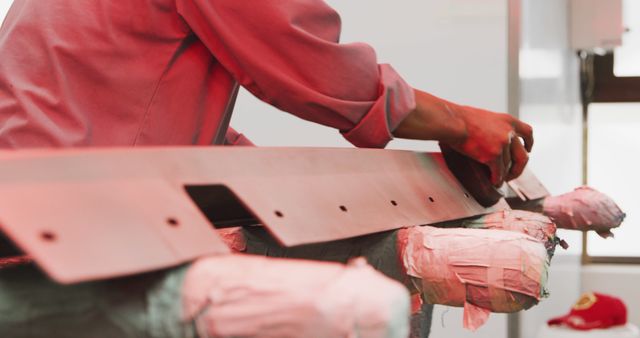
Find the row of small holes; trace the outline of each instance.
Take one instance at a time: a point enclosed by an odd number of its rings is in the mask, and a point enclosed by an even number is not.
[[[41,232],[40,236],[42,240],[48,242],[52,242],[56,241],[57,237],[53,232],[48,231],[45,231]],[[169,217],[166,221],[169,226],[173,227],[177,227],[180,225],[178,220],[175,218]]]
[[[46,231],[41,233],[41,237],[44,241],[51,242],[56,241],[56,235],[51,232]],[[179,221],[174,218],[167,218],[167,224],[172,227],[179,227]],[[275,215],[280,218],[284,218],[284,214],[280,211],[276,209]],[[338,208],[344,212],[348,212],[347,206],[342,205]],[[394,206],[398,206],[398,204],[394,199],[389,202]],[[429,201],[433,203],[435,202],[434,197],[428,197]],[[465,197],[469,198],[469,194],[465,193]]]
[[[281,211],[277,210],[274,212],[277,217],[282,218],[284,217],[284,215]],[[346,206],[342,205],[338,207],[340,208],[339,209],[344,212],[348,212],[348,210]],[[396,200],[391,200],[390,203],[394,206],[398,206],[398,202],[394,201]],[[436,202],[434,201],[436,200],[432,197],[428,197],[429,201],[432,203]],[[468,194],[465,193],[465,196],[469,198]]]

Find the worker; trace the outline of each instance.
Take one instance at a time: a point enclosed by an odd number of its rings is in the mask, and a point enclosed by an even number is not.
[[[449,102],[411,87],[391,66],[377,63],[375,51],[364,43],[340,44],[340,16],[322,0],[133,0],[127,1],[15,0],[0,30],[0,148],[109,146],[204,145],[219,143],[224,136],[238,83],[265,102],[301,118],[338,129],[347,140],[358,147],[384,147],[393,137],[444,142],[460,152],[490,167],[493,184],[498,184],[521,174],[533,144],[532,127],[510,116]]]
[[[374,50],[364,43],[340,44],[340,16],[322,0],[131,0],[125,1],[15,0],[0,30],[0,149],[126,146],[206,145],[223,143],[238,86],[242,86],[261,100],[303,119],[338,129],[347,140],[357,147],[383,148],[393,137],[422,140],[437,140],[470,157],[489,166],[494,185],[518,176],[526,165],[533,142],[532,127],[511,116],[453,103],[411,87],[390,65],[378,64]]]

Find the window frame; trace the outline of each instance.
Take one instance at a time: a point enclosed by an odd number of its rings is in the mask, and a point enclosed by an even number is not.
[[[603,55],[593,55],[593,91],[587,101],[587,106],[585,110],[584,123],[585,132],[588,134],[588,105],[591,103],[640,103],[640,77],[619,77],[614,74],[614,52],[610,52]],[[640,264],[640,256],[636,257],[614,256],[592,256],[588,254],[588,236],[586,232],[582,236],[582,265],[595,264]],[[585,168],[585,175],[588,168],[588,150],[583,159],[583,168]],[[584,142],[589,142],[586,135]]]

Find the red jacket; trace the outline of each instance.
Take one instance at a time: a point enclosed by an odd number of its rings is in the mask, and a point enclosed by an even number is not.
[[[266,102],[302,118],[339,129],[350,142],[360,147],[382,147],[392,138],[390,133],[415,105],[413,91],[389,65],[377,65],[375,51],[363,43],[339,44],[340,17],[321,0],[40,0],[15,0],[0,30],[0,148],[95,146],[176,145],[209,145],[224,131],[224,112],[238,83]]]

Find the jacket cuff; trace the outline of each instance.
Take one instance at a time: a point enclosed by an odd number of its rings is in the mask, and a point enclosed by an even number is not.
[[[234,128],[229,127],[226,133],[224,145],[237,146],[255,146],[249,139],[242,134],[233,129]]]
[[[383,148],[393,139],[392,132],[409,113],[416,107],[414,89],[404,81],[400,75],[388,64],[379,65],[381,82],[380,85],[380,95],[365,116],[350,130],[341,132],[344,137],[351,143],[357,147],[362,148]]]

